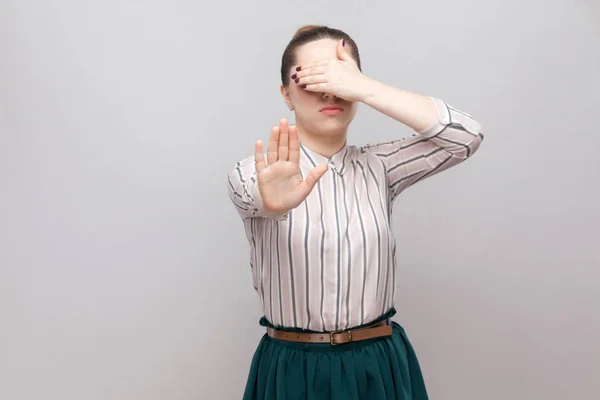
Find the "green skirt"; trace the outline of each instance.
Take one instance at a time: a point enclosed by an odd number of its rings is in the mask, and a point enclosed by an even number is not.
[[[265,334],[262,338],[252,360],[243,400],[378,400],[382,399],[413,400],[427,400],[428,398],[420,366],[413,348],[403,328],[397,323],[392,321],[393,332],[391,336],[333,346],[329,344],[305,344],[274,339]],[[387,318],[395,313],[393,309],[379,320]],[[272,326],[263,318],[260,325]],[[307,332],[302,330],[282,329],[286,330]]]

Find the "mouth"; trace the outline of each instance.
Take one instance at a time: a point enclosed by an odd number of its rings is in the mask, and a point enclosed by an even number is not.
[[[321,108],[320,112],[324,113],[325,114],[338,114],[342,112],[343,112],[343,108],[339,106],[335,105],[329,105],[322,108]]]

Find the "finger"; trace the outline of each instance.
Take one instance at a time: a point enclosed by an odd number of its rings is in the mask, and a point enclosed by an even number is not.
[[[288,127],[288,123],[286,119],[281,119],[279,127],[280,131],[279,146],[279,150],[278,159],[283,161],[287,161],[289,157],[289,142]]]
[[[299,164],[300,153],[300,149],[297,128],[295,125],[289,126],[289,160],[295,164]]]
[[[339,60],[343,60],[344,59],[345,41],[345,40],[341,39],[343,40],[338,40],[338,42],[336,48],[336,54]]]
[[[299,72],[294,73],[290,78],[294,79],[300,78],[312,75],[318,75],[323,74],[327,71],[327,67],[325,66],[316,66],[314,67],[305,68]]]
[[[278,157],[278,148],[280,137],[280,131],[279,126],[274,126],[272,129],[270,138],[268,146],[267,158],[268,166],[276,162]]]
[[[333,93],[330,89],[329,85],[325,83],[320,83],[318,84],[302,85],[301,88],[308,91],[314,92]]]
[[[257,140],[255,144],[255,159],[256,169],[257,173],[261,173],[265,168],[265,162],[263,152],[263,145],[261,140]]]
[[[294,70],[298,72],[308,68],[310,68],[318,66],[324,66],[328,65],[331,61],[332,60],[322,60],[314,62],[305,64],[300,66],[300,65],[293,69]]]
[[[324,83],[328,82],[328,80],[327,75],[323,74],[318,74],[320,75],[312,75],[299,78],[296,79],[298,84],[301,85],[305,84],[308,85],[313,84]]]
[[[345,46],[345,40],[343,39],[339,40],[336,49],[336,53],[339,60],[346,61],[351,61],[352,59],[351,54],[350,56],[349,50],[347,46]]]
[[[305,188],[305,195],[307,196],[313,189],[316,184],[323,175],[327,172],[328,168],[326,164],[321,164],[311,170],[309,174],[306,178],[304,182]]]

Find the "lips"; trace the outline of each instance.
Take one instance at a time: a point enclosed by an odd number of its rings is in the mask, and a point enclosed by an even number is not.
[[[336,110],[339,111],[343,111],[343,108],[339,106],[335,105],[329,105],[324,107],[320,110],[321,112],[326,111],[332,111]]]

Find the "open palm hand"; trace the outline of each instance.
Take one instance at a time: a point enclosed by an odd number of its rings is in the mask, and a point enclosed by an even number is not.
[[[295,208],[303,202],[310,193],[318,181],[328,169],[325,164],[319,165],[312,169],[305,180],[302,176],[299,163],[300,155],[300,145],[296,126],[288,126],[287,120],[281,119],[279,126],[273,127],[268,146],[266,162],[263,153],[263,145],[259,139],[255,144],[255,155],[258,185],[263,204],[268,211],[278,213],[286,212],[291,209]]]

